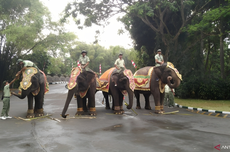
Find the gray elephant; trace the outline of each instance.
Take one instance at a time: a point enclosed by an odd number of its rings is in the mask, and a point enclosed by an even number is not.
[[[108,81],[108,85],[109,84],[106,89],[101,88],[97,88],[97,89],[102,91],[106,101],[106,109],[110,109],[110,107],[108,99],[108,95],[112,95],[113,103],[113,109],[115,114],[122,114],[124,113],[123,106],[123,97],[124,97],[123,93],[127,93],[129,98],[129,104],[127,107],[127,109],[131,109],[133,104],[133,93],[135,85],[133,80],[133,76],[131,71],[129,70],[122,71],[118,73],[116,72],[115,68],[112,68],[108,70],[103,74],[102,75],[99,80],[103,82],[104,80]],[[116,83],[116,87],[115,85]]]
[[[22,81],[20,83],[19,92],[18,94],[13,92],[11,93],[21,99],[24,99],[26,96],[28,99],[28,103],[27,118],[33,118],[34,116],[39,117],[44,115],[43,108],[44,96],[47,91],[48,93],[48,82],[47,82],[45,74],[41,71],[38,71],[38,69],[33,67],[27,67],[25,71],[22,73],[23,77]],[[33,108],[33,97],[35,100],[35,105]]]
[[[96,82],[96,76],[94,72],[89,71],[85,71],[79,72],[79,68],[74,68],[77,70],[71,72],[71,75],[70,80],[68,86],[69,89],[67,97],[61,116],[64,118],[66,118],[67,117],[66,112],[68,108],[74,94],[76,94],[77,100],[77,107],[78,105],[77,111],[75,115],[80,115],[85,114],[96,115],[95,102]],[[86,98],[88,98],[88,108],[86,105]],[[89,113],[88,111],[89,109]]]
[[[152,94],[154,98],[155,106],[155,113],[162,113],[164,112],[163,108],[164,94],[164,87],[166,84],[171,88],[176,88],[180,85],[182,78],[178,71],[177,70],[172,63],[168,62],[156,67],[145,67],[140,69],[134,74],[134,78],[135,84],[136,85],[134,93],[137,100],[137,104],[136,109],[141,109],[140,102],[140,94],[143,94],[145,98],[145,109],[150,110],[151,108],[149,100],[149,96]]]

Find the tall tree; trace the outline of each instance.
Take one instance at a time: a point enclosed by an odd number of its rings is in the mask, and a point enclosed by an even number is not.
[[[207,0],[200,1],[194,0],[152,0],[148,1],[122,0],[105,0],[100,2],[96,1],[85,0],[82,2],[74,2],[68,4],[65,10],[65,15],[63,21],[65,21],[65,18],[71,15],[75,18],[80,14],[84,15],[86,18],[84,22],[84,26],[90,26],[94,23],[98,25],[102,25],[107,19],[114,15],[122,12],[132,16],[135,16],[139,18],[155,32],[159,35],[164,45],[166,50],[165,55],[166,61],[168,58],[168,54],[171,47],[177,49],[177,42],[180,35],[183,29],[191,20],[195,16],[202,11],[204,11],[206,5],[211,1]],[[75,22],[81,26],[82,26],[81,21]],[[171,19],[174,19],[177,18],[177,23]]]

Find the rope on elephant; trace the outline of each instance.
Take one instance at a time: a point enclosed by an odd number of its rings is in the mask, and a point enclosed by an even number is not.
[[[29,121],[38,119],[43,118],[45,118],[50,116],[52,116],[48,114],[40,117],[30,118],[14,117],[15,118],[19,120]]]

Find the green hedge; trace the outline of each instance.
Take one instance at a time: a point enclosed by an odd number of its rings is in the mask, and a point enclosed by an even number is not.
[[[204,78],[199,78],[191,77],[190,79],[186,79],[182,81],[181,85],[176,89],[176,95],[180,97],[178,98],[195,98],[199,99],[224,100],[229,100],[230,98],[230,80],[225,80],[218,78],[214,79]]]

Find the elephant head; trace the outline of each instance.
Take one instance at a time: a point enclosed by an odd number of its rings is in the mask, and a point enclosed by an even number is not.
[[[77,85],[78,91],[83,92],[81,91],[85,91],[89,88],[90,84],[94,82],[96,77],[95,78],[95,73],[94,73],[90,71],[85,71],[81,73],[77,78]]]
[[[177,68],[176,70],[172,64],[171,66],[169,61],[168,63],[165,63],[162,65],[154,68],[154,71],[159,79],[163,82],[162,83],[166,84],[171,88],[177,88],[180,84],[182,79],[181,76],[177,70]]]
[[[22,87],[22,85],[23,85],[21,81],[20,86],[20,94],[18,94],[14,93],[14,95],[21,99],[23,99],[31,93],[35,92],[36,94],[36,91],[40,91],[41,89],[44,90],[44,88],[40,88],[40,84],[44,84],[44,79],[42,78],[43,76],[42,74],[38,73],[36,74],[35,75],[31,77],[30,84],[30,85],[25,86],[27,87]]]
[[[65,114],[67,110],[71,100],[75,92],[78,96],[80,91],[81,92],[87,91],[91,85],[92,84],[94,83],[95,85],[95,90],[96,88],[96,78],[94,73],[90,71],[83,71],[77,78],[76,83],[77,81],[77,85],[75,87],[68,91],[68,93],[64,108],[61,115],[62,115],[63,118],[66,118],[67,115]]]
[[[122,91],[126,90],[128,94],[129,98],[129,106],[128,104],[127,109],[131,109],[133,104],[133,91],[130,87],[130,83],[129,79],[126,75],[125,76],[123,72],[119,72],[121,73],[117,73],[112,76],[113,77],[115,77],[114,80],[117,81],[117,88],[121,91]]]

